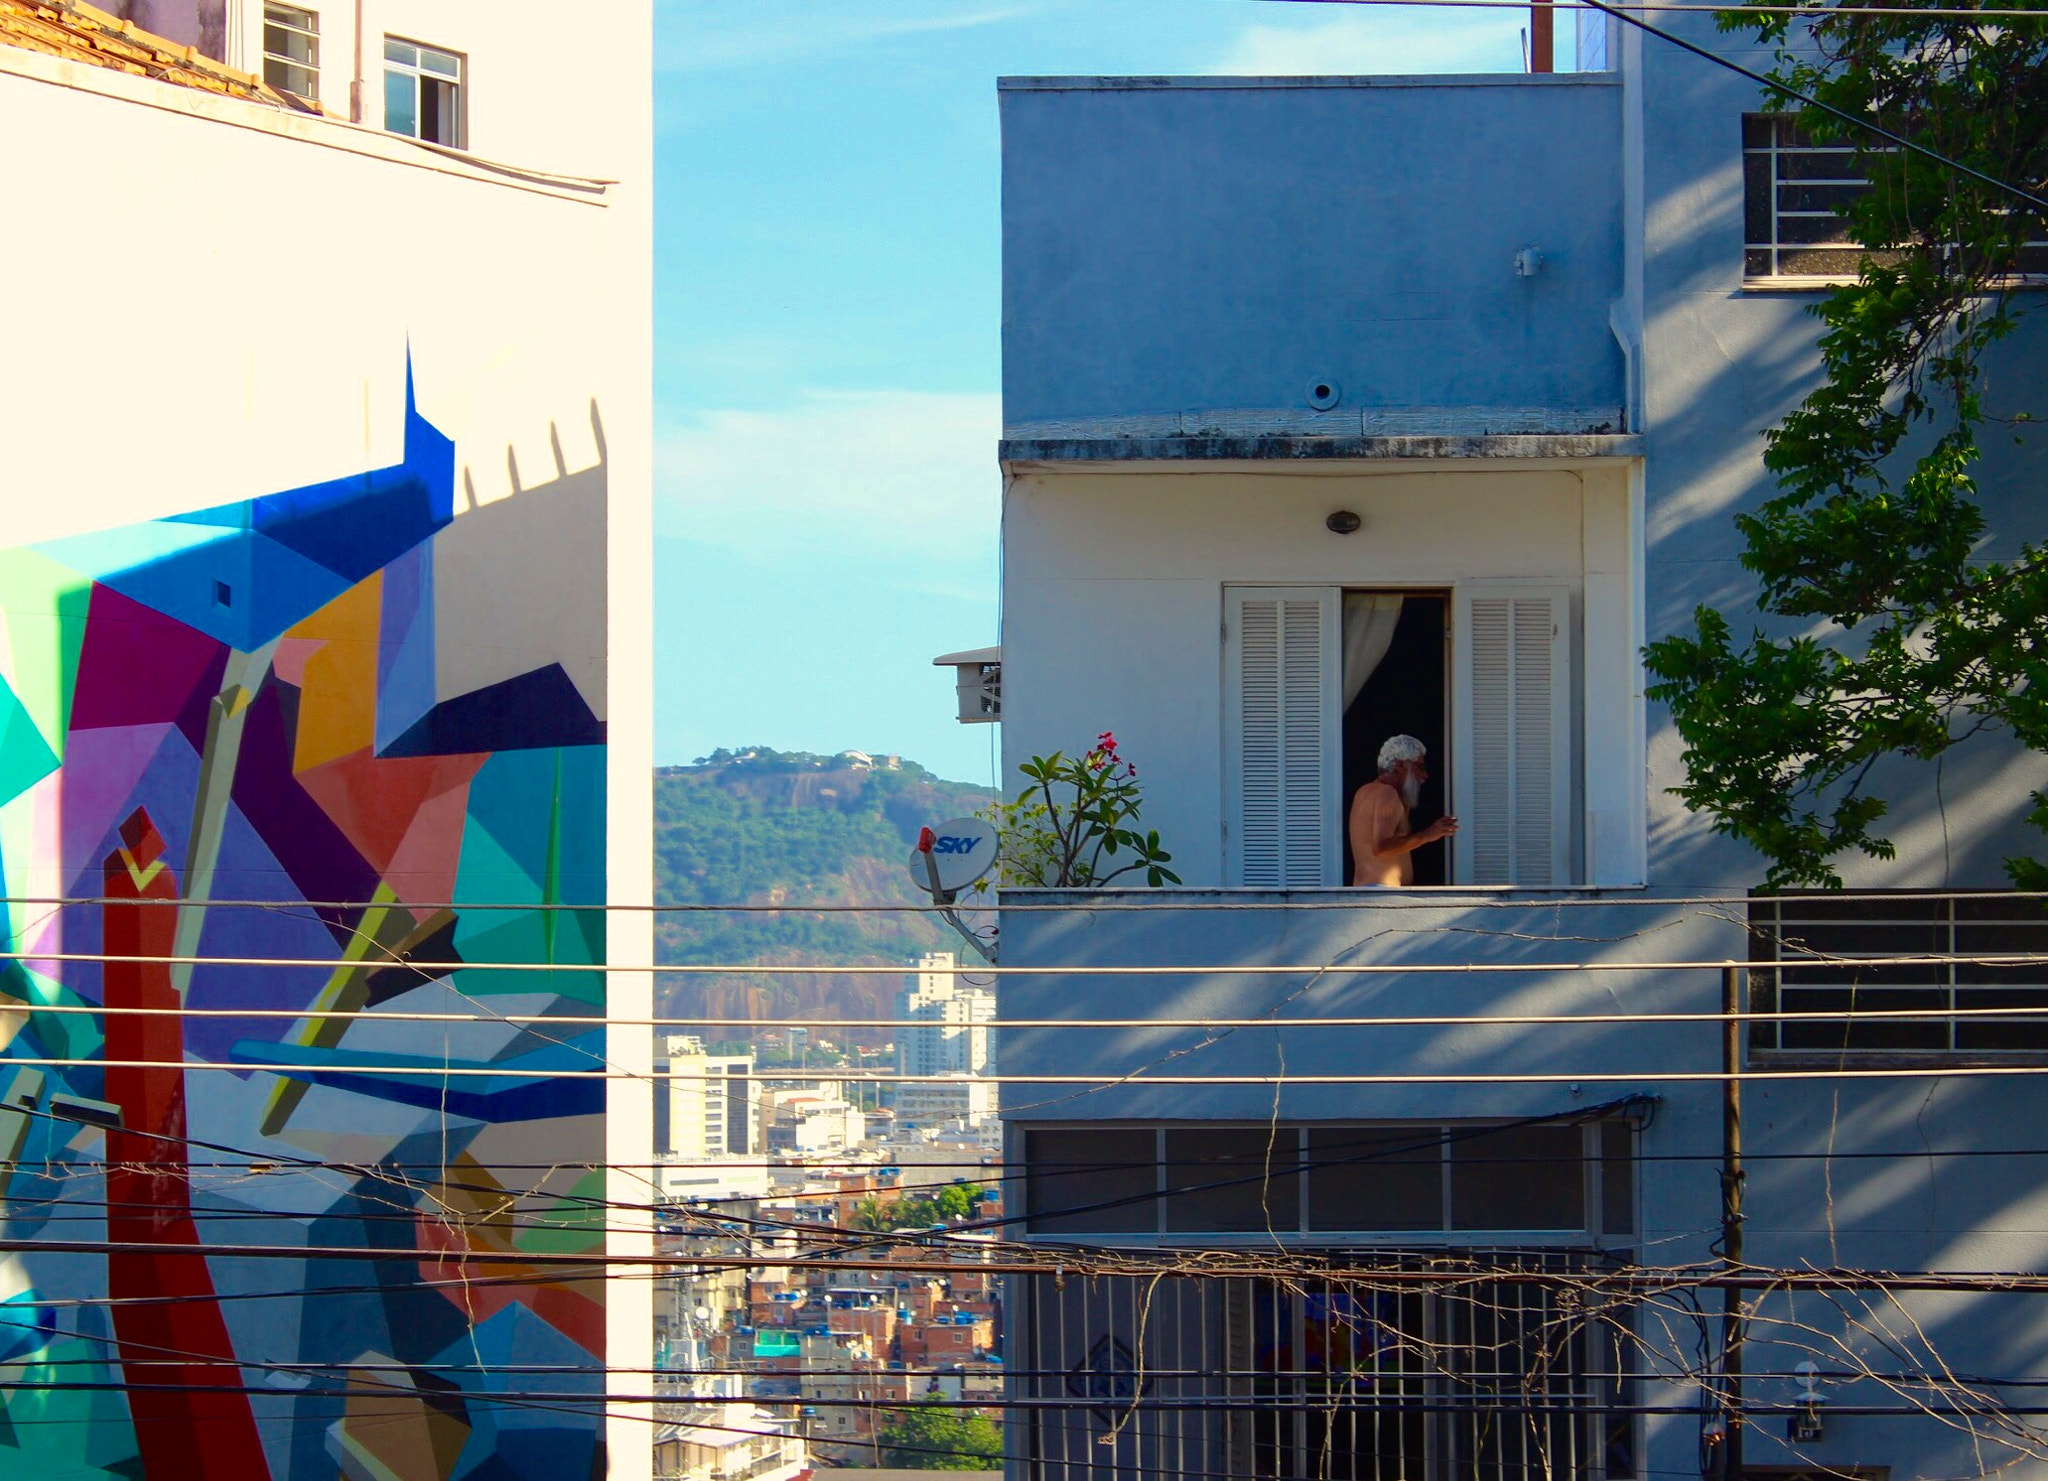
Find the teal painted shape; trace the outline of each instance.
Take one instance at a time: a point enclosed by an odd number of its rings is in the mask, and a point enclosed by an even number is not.
[[[0,703],[5,709],[4,717],[0,717],[0,805],[10,802],[56,770],[60,763],[26,713],[10,693]]]
[[[541,879],[525,870],[500,843],[492,830],[471,816],[465,824],[456,877],[455,901],[500,904],[538,904],[541,898]],[[457,926],[457,944],[463,942],[466,931],[483,928],[497,912],[479,912],[464,916]]]
[[[94,1016],[77,1013],[39,1013],[32,1010],[17,1042],[42,1051],[34,1056],[73,1060],[97,1059],[104,1046],[104,1036]],[[66,985],[17,961],[0,962],[0,991],[36,1006],[82,1006],[88,1001]],[[9,949],[25,949],[17,945]]]
[[[57,769],[59,760],[12,688],[0,679],[0,805],[13,800]]]
[[[136,568],[206,553],[226,555],[239,543],[241,518],[237,514],[233,525],[200,524],[189,519],[149,521],[45,542],[35,548],[42,554],[80,574],[105,584],[110,577]],[[221,552],[208,552],[209,545],[222,547]]]
[[[511,858],[537,885],[548,878],[552,804],[556,789],[558,750],[545,749],[496,753],[484,764],[471,784],[467,811],[471,822],[488,830]]]
[[[17,1444],[0,1464],[0,1475],[46,1481],[144,1481],[132,1421],[121,1393],[104,1388],[80,1390],[65,1384],[118,1385],[122,1376],[107,1363],[101,1345],[75,1337],[53,1343],[41,1357],[12,1370],[11,1377],[28,1386],[6,1394],[4,1409],[14,1429]]]
[[[602,904],[606,899],[606,776],[607,748],[599,746],[565,748],[560,751],[558,853],[557,875],[559,899],[571,903]]]
[[[460,945],[461,955],[469,962],[540,963],[551,961],[565,968],[601,965],[581,931],[556,931],[551,944],[543,917],[539,912],[493,912],[475,917],[475,934]],[[604,1000],[604,978],[601,971],[540,972],[495,970],[487,965],[472,965],[454,974],[452,986],[471,997],[550,993],[574,1002],[600,1007]]]

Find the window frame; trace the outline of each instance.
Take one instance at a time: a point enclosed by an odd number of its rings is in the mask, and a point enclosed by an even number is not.
[[[1588,815],[1582,776],[1586,674],[1583,631],[1585,586],[1581,577],[1422,580],[1397,584],[1225,582],[1222,587],[1221,764],[1224,881],[1227,888],[1356,890],[1342,874],[1349,798],[1342,795],[1344,733],[1341,697],[1343,596],[1355,592],[1445,597],[1449,641],[1444,678],[1445,738],[1434,769],[1446,777],[1446,810],[1461,819],[1461,833],[1448,841],[1447,884],[1405,886],[1411,889],[1594,889],[1588,866]],[[1542,882],[1473,881],[1474,839],[1471,835],[1473,793],[1472,602],[1489,599],[1525,600],[1538,595],[1554,601],[1558,626],[1550,656],[1557,679],[1550,694],[1553,752],[1551,763],[1551,878]],[[1316,881],[1287,877],[1288,861],[1283,859],[1281,881],[1248,882],[1244,697],[1245,603],[1306,597],[1322,603],[1322,775],[1326,800],[1321,875]]]
[[[1484,1153],[1487,1134],[1551,1125],[1492,1119],[1239,1121],[1012,1122],[1014,1166],[1025,1175],[1019,1204],[1027,1242],[1216,1247],[1281,1241],[1291,1248],[1447,1249],[1499,1245],[1532,1248],[1614,1249],[1634,1247],[1641,1227],[1640,1132],[1628,1117],[1604,1117],[1596,1120],[1555,1124],[1579,1133],[1581,1225],[1573,1228],[1462,1227],[1455,1221],[1460,1147]],[[1359,1229],[1312,1227],[1315,1178],[1309,1139],[1316,1133],[1354,1135],[1360,1141],[1436,1143],[1439,1216],[1433,1227]],[[1174,1160],[1171,1139],[1234,1132],[1274,1138],[1272,1182],[1292,1182],[1293,1215],[1255,1228],[1213,1229],[1175,1226],[1170,1177],[1188,1162]],[[1037,1206],[1043,1183],[1034,1172],[1032,1136],[1047,1133],[1094,1139],[1117,1133],[1150,1136],[1151,1163],[1115,1164],[1105,1170],[1126,1173],[1118,1197],[1151,1193],[1149,1227],[1043,1228]],[[1467,1167],[1488,1161],[1482,1156],[1467,1161]],[[1617,1178],[1612,1163],[1627,1171]]]
[[[2019,954],[2005,950],[1977,950],[1962,938],[1974,928],[2035,927],[2048,938],[2048,907],[2039,907],[2041,920],[2024,921],[1976,912],[1995,909],[2000,896],[2019,892],[2001,890],[1965,891],[1963,900],[1940,890],[1752,892],[1748,902],[1749,963],[1746,999],[1752,1014],[1799,1013],[1799,1018],[1752,1019],[1745,1043],[1749,1061],[1788,1066],[1870,1064],[1957,1067],[2048,1063],[2048,1017],[2024,1020],[2042,1036],[2042,1043],[2005,1048],[1957,1043],[1958,1029],[1977,1023],[1992,1029],[2004,1021],[1995,1016],[1878,1020],[1868,1028],[1907,1036],[1926,1025],[1943,1030],[1943,1045],[1850,1043],[1858,996],[1877,995],[1869,1009],[1922,1007],[1898,995],[1946,995],[1945,1011],[1973,1006],[1961,995],[2029,988],[2048,1007],[2048,971],[2039,984],[1962,981],[1970,965],[1951,958]],[[1802,938],[1786,934],[1803,926],[1902,933],[1925,929],[1942,939],[1929,965],[1939,969],[1924,982],[1863,982],[1853,972],[1858,957],[1902,957],[1923,954],[1891,943],[1865,953],[1842,952],[1821,944],[1811,949],[1829,959],[1825,967],[1784,947]],[[1927,905],[1919,912],[1873,910],[1867,920],[1793,914],[1800,907],[1838,910],[1858,904],[1910,907],[1917,900]],[[1795,1026],[1841,1026],[1840,1044],[1785,1044],[1786,1030]],[[1847,993],[1851,1006],[1844,1012],[1785,1007],[1789,995]],[[1840,971],[1847,979],[1832,983],[1824,973]],[[1893,975],[1912,968],[1872,969]],[[1808,980],[1787,983],[1794,972]]]
[[[1866,257],[1896,261],[1904,254],[1900,249],[1867,250],[1845,234],[1833,241],[1787,243],[1781,240],[1780,219],[1841,221],[1833,209],[1786,209],[1782,204],[1785,189],[1813,188],[1832,190],[1869,187],[1868,177],[1854,171],[1854,145],[1809,143],[1799,138],[1796,117],[1786,113],[1744,112],[1740,122],[1744,232],[1742,282],[1751,291],[1821,291],[1858,280],[1858,265],[1843,264],[1838,272],[1779,272],[1781,253],[1827,252],[1853,256],[1858,264]],[[1780,166],[1785,157],[1829,156],[1844,161],[1845,174],[1787,178]],[[1995,280],[1999,285],[2014,288],[2048,288],[2048,271],[2020,271]],[[1769,220],[1768,231],[1754,231],[1759,204],[1753,196],[1760,183],[1769,192],[1760,214]],[[2048,260],[2048,239],[2031,240],[2024,248]],[[1753,271],[1752,264],[1760,256],[1770,270]]]
[[[267,0],[262,9],[261,62],[265,83],[273,88],[309,102],[319,102],[321,76],[319,11],[306,7],[277,3]],[[308,57],[304,60],[272,51],[270,34],[273,27],[307,41]],[[312,84],[308,91],[294,88],[272,76],[273,68],[287,78],[295,71],[305,74]]]
[[[389,33],[384,36],[383,78],[384,82],[384,131],[438,147],[467,151],[470,134],[468,124],[469,78],[467,54]],[[433,83],[451,89],[454,139],[429,139],[419,130],[426,115],[423,83]],[[393,128],[389,104],[391,82],[396,77],[409,78],[412,87],[414,132]],[[420,59],[424,53],[447,59],[455,65],[453,75],[423,66]],[[411,63],[391,56],[393,46],[411,48],[415,54]]]

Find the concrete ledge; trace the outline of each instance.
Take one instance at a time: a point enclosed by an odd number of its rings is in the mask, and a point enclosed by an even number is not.
[[[1627,458],[1643,456],[1643,439],[1635,435],[1583,434],[1518,434],[1514,435],[1282,436],[1241,436],[1005,439],[998,444],[1002,463],[1286,461],[1531,460]]]

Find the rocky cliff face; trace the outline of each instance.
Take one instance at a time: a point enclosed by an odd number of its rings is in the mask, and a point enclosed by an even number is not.
[[[952,934],[928,916],[905,912],[822,911],[803,907],[919,904],[926,899],[909,881],[902,861],[920,826],[972,812],[992,800],[988,789],[941,780],[912,763],[877,763],[759,749],[719,753],[702,765],[661,769],[655,778],[657,903],[705,908],[736,904],[787,907],[770,911],[678,910],[658,917],[657,953],[663,964],[909,968],[917,953],[950,946]],[[678,970],[658,979],[663,1014],[687,1019],[758,1018],[806,1022],[889,1017],[901,976],[895,971],[866,975],[829,972],[700,975]],[[758,1030],[705,1024],[697,1029],[709,1040],[757,1038]],[[893,1038],[888,1029],[848,1029],[850,1042],[874,1047]]]

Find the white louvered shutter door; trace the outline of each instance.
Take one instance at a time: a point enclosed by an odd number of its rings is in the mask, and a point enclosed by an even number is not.
[[[1548,586],[1461,587],[1454,622],[1458,680],[1452,791],[1460,828],[1456,843],[1458,883],[1556,885],[1569,883],[1572,836],[1570,813],[1572,735],[1568,588]]]
[[[1308,889],[1334,883],[1341,868],[1339,592],[1334,588],[1231,588],[1225,592],[1226,879],[1236,886]]]

